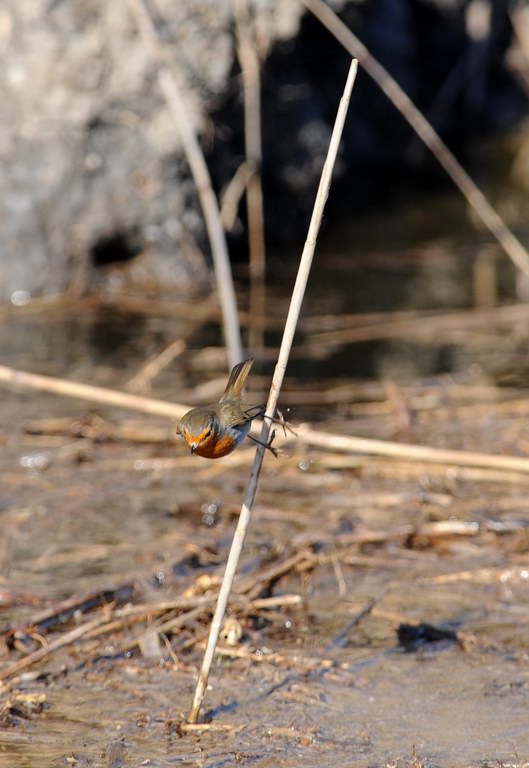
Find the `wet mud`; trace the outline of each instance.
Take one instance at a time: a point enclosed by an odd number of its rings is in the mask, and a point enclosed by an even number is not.
[[[268,456],[225,630],[198,728],[185,726],[213,607],[253,454],[251,445],[217,463],[189,456],[166,420],[43,393],[2,391],[0,592],[1,656],[0,766],[300,766],[457,766],[524,765],[529,759],[529,640],[527,612],[529,593],[529,473],[330,452],[325,446],[305,447],[291,437],[279,459]],[[284,399],[295,423],[310,417],[320,430],[524,457],[527,451],[525,391],[477,384],[468,372],[387,386],[375,381],[288,378]],[[174,323],[142,319],[142,342],[110,313],[126,357],[101,359],[93,311],[72,315],[68,309],[57,316],[10,318],[3,363],[81,379],[120,389]],[[155,396],[185,402],[195,379],[190,353],[182,365],[161,377]],[[41,361],[27,359],[27,338],[40,339]],[[264,392],[268,374],[257,369],[252,388]]]

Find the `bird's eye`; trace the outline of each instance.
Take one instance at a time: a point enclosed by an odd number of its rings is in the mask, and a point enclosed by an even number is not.
[[[204,438],[205,439],[206,439],[210,437],[212,433],[212,430],[210,429],[205,433]]]

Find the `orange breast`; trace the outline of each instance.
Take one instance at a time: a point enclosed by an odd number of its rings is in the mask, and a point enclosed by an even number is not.
[[[229,435],[224,435],[220,436],[214,435],[206,442],[204,442],[196,448],[195,453],[203,457],[211,459],[220,458],[232,452],[238,446],[238,441]]]

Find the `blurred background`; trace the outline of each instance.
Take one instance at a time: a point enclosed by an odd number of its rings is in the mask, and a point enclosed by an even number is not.
[[[157,83],[156,71],[129,5],[90,0],[39,0],[29,3],[5,0],[0,11],[0,46],[5,64],[0,86],[0,216],[0,296],[5,305],[21,306],[38,296],[163,297],[172,302],[203,301],[212,287],[209,244],[196,190],[174,118]],[[463,197],[377,85],[361,70],[356,84],[323,227],[308,304],[317,313],[464,309],[517,299],[515,270],[497,243],[469,211]],[[527,136],[529,22],[526,3],[495,0],[356,0],[329,4],[414,100],[523,243],[528,241],[529,146]],[[260,67],[261,93],[262,179],[269,316],[274,302],[290,293],[350,56],[331,34],[296,0],[256,0],[250,4],[252,32]],[[220,202],[245,160],[243,95],[234,14],[231,2],[159,0],[148,7],[165,56],[187,103],[180,120],[189,121],[198,134]],[[245,196],[241,192],[231,207],[226,233],[242,311],[247,308],[248,232]],[[353,362],[330,352],[332,370],[347,368],[351,375],[377,375],[395,367],[390,359],[374,362],[372,344]],[[457,351],[435,345],[435,350],[421,350],[423,370],[430,373],[457,365]],[[404,356],[397,366],[402,372],[414,365]],[[221,340],[205,335],[196,346]]]

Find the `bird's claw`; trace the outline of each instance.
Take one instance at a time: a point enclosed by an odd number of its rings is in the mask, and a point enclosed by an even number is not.
[[[285,420],[282,412],[278,409],[276,409],[276,416],[272,417],[264,417],[270,419],[271,423],[277,424],[282,428],[285,438],[288,432],[297,437],[297,434],[289,422]]]
[[[269,439],[267,443],[264,443],[251,435],[249,435],[250,439],[259,445],[268,450],[278,459],[280,453],[279,449],[276,449],[272,444],[276,434],[275,430],[273,430]]]

